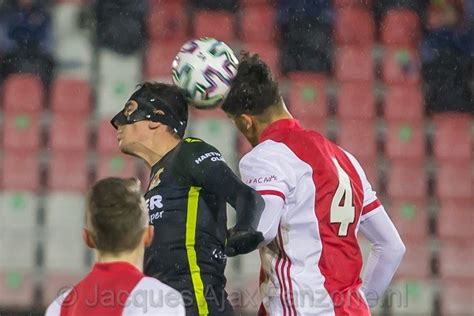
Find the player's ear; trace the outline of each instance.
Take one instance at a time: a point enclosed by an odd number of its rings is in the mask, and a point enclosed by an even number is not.
[[[148,127],[151,129],[155,129],[162,125],[164,125],[159,122],[157,122],[149,121]]]
[[[83,228],[82,233],[82,237],[86,246],[92,249],[95,249],[96,247],[92,237],[92,233],[86,228]]]
[[[144,239],[143,239],[145,247],[149,247],[151,244],[153,240],[154,234],[154,226],[152,225],[148,225],[145,229],[144,235]]]
[[[240,117],[243,127],[247,130],[249,130],[254,124],[253,125],[253,120],[251,116],[247,114],[241,114]]]

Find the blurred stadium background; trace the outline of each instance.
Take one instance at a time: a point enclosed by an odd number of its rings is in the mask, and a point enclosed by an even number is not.
[[[93,260],[92,253],[86,250],[80,236],[83,220],[84,192],[94,180],[107,176],[139,176],[145,184],[148,174],[143,165],[117,151],[115,133],[108,121],[125,102],[138,83],[149,79],[170,82],[170,64],[178,49],[187,39],[208,35],[224,41],[238,52],[241,48],[260,54],[277,76],[291,111],[305,126],[318,130],[354,154],[361,162],[407,246],[407,252],[386,298],[372,311],[378,315],[474,315],[474,295],[473,122],[473,21],[474,1],[438,0],[326,0],[314,1],[218,0],[186,1],[182,0],[12,1],[0,1],[0,72],[1,78],[0,119],[0,315],[42,313],[61,288],[77,281],[87,272]],[[231,166],[236,167],[239,159],[250,148],[220,111],[193,111],[188,134],[203,138],[220,149]],[[257,310],[259,258],[255,253],[228,261],[227,273],[231,296],[244,314],[253,315]],[[370,246],[361,238],[365,256]]]

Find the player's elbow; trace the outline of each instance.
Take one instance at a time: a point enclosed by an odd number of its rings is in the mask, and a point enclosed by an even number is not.
[[[389,248],[389,250],[392,256],[397,259],[400,260],[402,259],[406,251],[406,249],[405,245],[401,239],[400,239],[393,241]]]
[[[275,239],[277,234],[277,230],[273,229],[272,227],[268,227],[263,231],[262,232],[264,239],[258,246],[258,248],[261,248],[266,246],[270,243]],[[261,230],[260,226],[259,228],[259,232]]]
[[[402,258],[406,252],[406,247],[404,243],[402,242],[404,241],[400,241],[400,242],[398,249],[397,247],[398,251],[399,254]]]
[[[247,202],[247,207],[245,208],[246,210],[252,218],[252,222],[255,226],[254,227],[255,229],[261,217],[263,211],[265,207],[265,202],[261,195],[259,194],[254,190],[250,188],[248,188],[245,193],[244,198]]]
[[[236,229],[240,230],[244,230],[251,229],[256,230],[264,208],[265,206],[265,202],[261,196],[254,190],[249,187],[243,187],[238,194],[236,206],[237,218]]]

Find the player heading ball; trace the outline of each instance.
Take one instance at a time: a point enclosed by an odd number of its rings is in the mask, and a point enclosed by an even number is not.
[[[372,188],[361,166],[355,157],[317,132],[303,128],[287,109],[279,91],[278,84],[273,78],[268,66],[256,55],[245,54],[240,62],[237,73],[222,107],[238,128],[254,147],[240,162],[240,172],[243,180],[261,193],[265,200],[265,206],[260,223],[257,229],[263,233],[265,246],[260,249],[262,268],[260,289],[263,299],[261,311],[273,315],[317,315],[326,316],[352,315],[365,316],[370,315],[369,307],[376,303],[378,298],[382,297],[403,256],[405,248],[398,233]],[[358,230],[373,244],[366,267],[363,280],[361,280],[362,256],[357,237]]]
[[[151,169],[149,186],[145,195],[148,206],[150,220],[154,226],[155,236],[151,245],[145,254],[145,274],[154,277],[180,291],[184,299],[187,315],[221,315],[232,314],[232,308],[227,299],[225,288],[226,280],[224,274],[226,255],[235,255],[249,252],[255,249],[263,238],[261,233],[256,230],[264,205],[262,197],[254,190],[244,184],[226,164],[220,152],[215,148],[201,139],[188,137],[183,139],[188,117],[188,101],[185,91],[175,86],[162,83],[146,82],[130,98],[123,109],[112,119],[112,123],[117,129],[119,147],[123,152],[143,159]],[[233,206],[237,213],[237,222],[235,227],[228,232],[226,225],[226,202]]]

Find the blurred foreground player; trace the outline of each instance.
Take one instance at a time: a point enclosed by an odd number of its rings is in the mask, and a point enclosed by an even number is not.
[[[119,145],[122,152],[142,158],[151,169],[150,183],[145,197],[149,210],[150,223],[154,226],[155,236],[151,246],[145,253],[145,274],[156,278],[181,292],[186,306],[187,315],[221,315],[232,314],[232,307],[228,301],[225,289],[226,280],[224,274],[226,262],[226,251],[231,255],[246,253],[255,249],[263,239],[262,233],[255,231],[264,205],[262,197],[240,180],[225,163],[222,156],[217,149],[197,138],[183,138],[188,118],[188,105],[184,91],[175,86],[159,83],[144,83],[130,98],[123,110],[112,119],[112,123],[117,129]],[[227,227],[226,202],[236,208],[237,222],[226,241]]]
[[[145,247],[150,245],[153,238],[153,227],[148,225],[148,217],[144,199],[141,195],[138,180],[134,179],[106,178],[96,183],[91,189],[87,198],[86,223],[83,233],[84,242],[91,248],[95,249],[97,261],[92,270],[82,281],[56,299],[47,309],[46,316],[72,316],[95,315],[99,316],[114,315],[185,315],[184,303],[180,293],[157,280],[146,276],[142,272],[143,260]]]
[[[305,130],[289,113],[280,95],[277,83],[273,80],[268,67],[256,56],[245,55],[222,107],[238,128],[255,148],[240,160],[240,170],[244,183],[253,187],[264,196],[265,207],[257,230],[263,233],[265,239],[260,250],[262,267],[260,289],[264,300],[259,312],[273,315],[370,315],[369,305],[374,305],[387,288],[403,256],[405,249],[398,233],[372,189],[361,166],[354,157],[315,131]],[[365,270],[363,283],[360,278],[362,258],[356,235],[359,229],[373,245]]]

